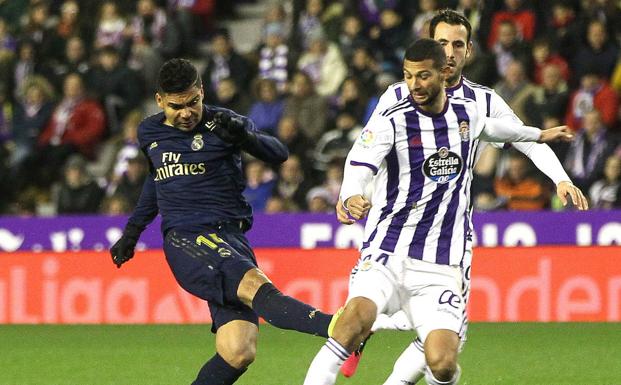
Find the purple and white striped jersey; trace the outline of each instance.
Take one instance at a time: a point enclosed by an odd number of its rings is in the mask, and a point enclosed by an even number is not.
[[[366,185],[373,182],[372,206],[366,223],[362,253],[375,252],[408,257],[439,264],[457,265],[461,263],[470,229],[470,188],[475,151],[479,137],[488,141],[530,141],[539,139],[539,130],[516,122],[511,123],[486,117],[486,113],[475,101],[455,96],[448,97],[443,113],[431,115],[420,109],[413,101],[408,92],[406,96],[388,108],[372,116],[348,155],[341,195],[343,201],[352,196],[364,193]]]

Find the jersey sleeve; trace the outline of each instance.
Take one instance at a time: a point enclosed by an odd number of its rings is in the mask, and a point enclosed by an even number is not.
[[[397,95],[397,87],[398,89],[397,82],[387,88],[384,92],[380,97],[377,104],[374,109],[370,118],[369,119],[369,123],[376,116],[388,108],[394,105],[399,99]],[[407,95],[402,95],[402,97],[407,96]]]
[[[490,117],[493,118],[514,122],[514,123],[523,125],[524,124],[518,116],[514,112],[508,104],[495,92],[491,90],[491,94],[489,103]]]
[[[394,144],[394,126],[391,120],[379,114],[371,118],[352,147],[347,157],[345,165],[344,176],[341,189],[340,196],[343,201],[352,196],[357,195],[364,195],[365,191],[373,176],[377,174],[382,163]]]
[[[513,146],[528,157],[535,165],[535,166],[557,185],[561,182],[566,181],[571,182],[570,178],[565,171],[556,155],[548,145],[543,143],[525,142],[517,142],[513,144]]]

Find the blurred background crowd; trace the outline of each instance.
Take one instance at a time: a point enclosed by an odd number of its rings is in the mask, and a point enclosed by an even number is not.
[[[286,1],[176,0],[0,0],[0,215],[46,215],[87,213],[120,214],[132,212],[149,169],[137,145],[136,127],[143,118],[158,111],[153,98],[158,67],[167,59],[179,56],[190,58],[200,68],[207,102],[228,108],[252,118],[260,130],[279,137],[290,148],[290,159],[276,169],[249,157],[244,163],[248,185],[244,193],[256,212],[333,212],[342,178],[344,158],[388,85],[402,79],[402,53],[413,39],[428,36],[429,21],[437,9],[449,7],[464,13],[473,25],[474,50],[463,72],[468,79],[490,87],[503,97],[525,124],[544,128],[566,123],[578,134],[574,143],[552,147],[576,185],[582,189],[594,208],[621,208],[621,126],[618,94],[621,90],[621,2],[611,0],[539,1],[517,0],[290,0]],[[560,209],[554,186],[521,153],[488,148],[476,167],[473,191],[476,210],[521,210]],[[250,3],[261,10],[257,30],[236,35],[231,26],[245,18],[237,10]]]

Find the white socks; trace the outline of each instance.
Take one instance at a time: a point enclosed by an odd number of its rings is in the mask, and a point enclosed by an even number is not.
[[[404,350],[395,363],[391,374],[384,383],[384,385],[393,385],[416,384],[425,375],[426,361],[422,344],[419,339],[416,339]]]
[[[337,376],[340,368],[346,359],[349,357],[350,353],[337,342],[330,337],[324,345],[316,355],[309,368],[303,385],[333,385],[336,381]]]
[[[413,330],[413,327],[407,315],[404,311],[401,310],[389,316],[382,313],[378,315],[371,329],[372,332],[382,329],[395,330],[399,330],[403,331],[408,330]]]
[[[425,379],[428,385],[452,385],[457,384],[461,374],[461,369],[459,365],[457,365],[457,369],[452,379],[448,381],[445,382],[439,381],[434,377],[430,369],[428,367],[426,370]]]

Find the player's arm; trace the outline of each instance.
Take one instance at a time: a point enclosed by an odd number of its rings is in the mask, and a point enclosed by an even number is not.
[[[339,197],[344,207],[354,219],[361,219],[365,217],[372,206],[365,194],[366,186],[370,184],[374,175],[377,174],[379,168],[384,159],[394,145],[394,125],[390,120],[380,115],[376,115],[370,119],[348,154],[345,165],[344,176]]]
[[[144,182],[140,197],[133,213],[128,220],[121,237],[111,248],[110,251],[113,262],[118,268],[134,256],[134,250],[140,236],[148,224],[152,222],[158,212],[157,200],[155,187],[153,166],[149,160],[149,174]]]
[[[569,195],[575,206],[580,210],[584,210],[588,209],[588,203],[586,198],[580,189],[573,185],[572,181],[563,168],[558,158],[549,146],[545,144],[530,142],[517,142],[512,145],[518,150],[531,159],[535,166],[555,183],[557,195],[565,207],[568,203],[567,196]]]
[[[543,130],[536,127],[522,125],[515,122],[509,122],[494,118],[485,119],[483,128],[479,134],[480,139],[490,142],[536,142],[545,143],[557,141],[569,141],[573,140],[574,135],[567,126],[558,126]]]
[[[257,130],[252,120],[244,116],[239,115],[229,110],[222,110],[215,113],[214,120],[216,124],[212,131],[216,135],[222,140],[226,142],[237,146],[242,150],[259,159],[267,163],[278,164],[284,162],[289,156],[287,147],[276,138],[267,134],[261,133]]]

